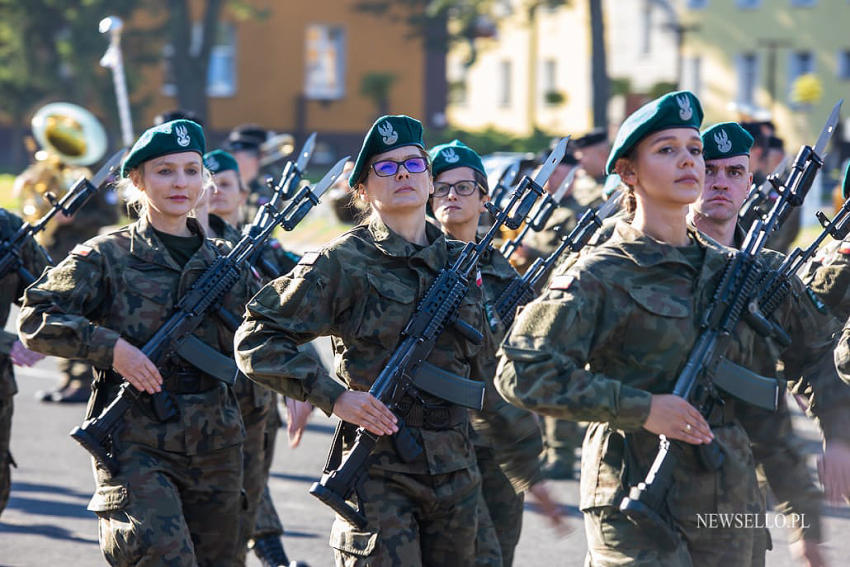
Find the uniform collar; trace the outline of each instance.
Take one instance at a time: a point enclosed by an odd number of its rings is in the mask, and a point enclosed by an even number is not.
[[[668,262],[680,263],[692,269],[691,264],[679,251],[676,247],[659,241],[645,234],[623,220],[618,220],[615,225],[613,234],[609,242],[632,260],[637,266],[648,267]],[[689,235],[701,248],[715,250],[722,255],[725,249],[689,225],[687,229]]]
[[[130,226],[131,239],[130,248],[130,253],[146,262],[155,264],[175,270],[179,272],[184,270],[173,259],[162,242],[156,234],[147,217],[143,215],[140,219]],[[206,236],[201,226],[196,219],[189,217],[187,221],[187,226],[192,233],[200,235],[204,240],[201,246],[189,262],[186,267],[190,266],[198,255],[210,262],[215,259],[215,254],[211,247],[206,246]]]
[[[426,222],[426,237],[429,244],[421,248],[408,241],[390,229],[377,215],[373,215],[368,224],[368,230],[376,247],[384,254],[392,257],[403,258],[417,258],[423,261],[433,270],[438,271],[445,267],[448,256],[448,248],[447,241],[440,229]]]

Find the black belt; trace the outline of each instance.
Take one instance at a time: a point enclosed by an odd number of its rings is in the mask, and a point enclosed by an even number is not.
[[[179,367],[163,375],[163,389],[174,394],[195,394],[205,392],[217,387],[220,382],[214,378],[203,372],[194,368],[183,367]]]
[[[417,402],[413,402],[410,406],[404,418],[407,425],[413,427],[417,427],[428,430],[442,430],[451,429],[461,424],[465,423],[468,419],[468,410],[459,406],[453,405],[427,405]]]

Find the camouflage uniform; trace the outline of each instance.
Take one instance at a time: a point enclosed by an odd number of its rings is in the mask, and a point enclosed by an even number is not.
[[[679,461],[667,499],[670,515],[682,537],[675,551],[664,552],[615,509],[629,487],[642,481],[657,451],[658,437],[641,428],[649,413],[651,394],[669,393],[699,332],[699,319],[709,304],[726,261],[726,249],[694,232],[689,232],[696,245],[678,249],[658,242],[619,221],[610,240],[579,258],[572,267],[555,275],[545,295],[524,309],[503,347],[503,364],[495,384],[509,401],[539,412],[571,419],[591,421],[583,446],[580,507],[585,514],[590,565],[752,565],[763,561],[763,537],[753,529],[698,529],[696,513],[761,513],[763,509],[755,476],[750,441],[735,415],[736,404],[728,398],[724,411],[708,420],[726,459],[718,472],[706,472],[697,462],[696,453],[686,445],[675,443]],[[831,336],[802,333],[807,320],[799,318],[799,296],[795,296],[779,308],[775,318],[797,339],[783,358],[789,376],[802,375],[832,350]],[[728,358],[750,367],[759,338],[743,323],[729,339]],[[551,341],[552,333],[560,332],[559,340]]]
[[[222,565],[231,563],[236,551],[242,468],[241,450],[244,433],[238,403],[230,387],[172,356],[159,365],[165,388],[173,397],[179,409],[179,419],[162,423],[153,417],[146,403],[135,404],[124,417],[123,425],[112,438],[112,448],[121,469],[115,477],[99,467],[95,471],[97,489],[88,507],[98,515],[101,548],[110,564]],[[132,225],[76,247],[66,259],[28,288],[18,324],[23,341],[34,350],[57,356],[90,360],[98,374],[86,416],[96,415],[111,401],[123,380],[111,369],[114,346],[119,337],[141,348],[171,312],[174,304],[220,253],[211,240],[204,240],[182,269],[169,253],[144,217]],[[222,325],[207,317],[194,334],[223,353],[232,352],[232,334]],[[225,298],[224,308],[238,313],[256,285],[248,272]],[[191,232],[203,236],[203,231],[193,218],[186,221]]]
[[[474,411],[471,420],[473,428],[473,438],[478,466],[482,476],[483,509],[479,509],[479,524],[475,566],[501,566],[508,567],[513,564],[514,551],[521,533],[524,501],[524,493],[516,491],[497,460],[491,435],[494,419]],[[487,388],[493,388],[493,380],[498,360],[495,356],[506,330],[494,307],[496,300],[512,280],[519,277],[506,259],[497,250],[491,250],[482,257],[479,268],[483,284],[486,327],[482,364],[477,372],[487,383]],[[542,444],[541,435],[535,417],[529,412],[504,403],[494,390],[491,395],[504,406],[500,413],[509,421],[504,426],[515,435],[516,447],[514,458],[531,467],[538,467]],[[536,479],[541,478],[538,471]]]
[[[117,223],[119,218],[116,194],[114,190],[103,190],[97,192],[74,216],[73,221],[67,224],[50,223],[39,236],[40,242],[44,245],[53,261],[57,263],[64,259],[75,245],[84,242],[97,235],[101,227]],[[66,388],[83,390],[82,395],[88,390],[94,377],[92,367],[87,361],[59,359],[57,363],[58,369],[63,377],[57,389],[57,393]]]
[[[330,333],[336,355],[336,373],[351,389],[367,391],[397,344],[401,330],[416,309],[416,299],[424,294],[438,272],[460,251],[460,243],[449,241],[432,225],[425,227],[430,244],[420,248],[393,233],[378,218],[341,236],[320,252],[306,254],[293,272],[269,284],[249,303],[245,320],[236,335],[237,363],[248,376],[294,399],[307,400],[330,415],[337,397],[347,388],[332,379],[317,360],[296,350],[297,345]],[[423,393],[422,398],[430,410],[416,402],[406,418],[413,436],[423,448],[422,454],[409,464],[400,460],[389,437],[381,437],[371,457],[368,476],[358,494],[370,524],[361,532],[338,517],[333,526],[330,542],[338,565],[469,565],[473,563],[480,479],[469,434],[468,411]],[[481,348],[449,330],[441,335],[428,361],[459,376],[469,376]],[[459,310],[459,318],[478,329],[483,325],[479,291],[473,286]],[[518,490],[526,488],[534,473],[517,461],[508,473]],[[350,449],[351,437],[345,436],[344,450]]]
[[[13,410],[13,396],[18,392],[14,376],[13,367],[9,353],[13,343],[17,340],[16,336],[2,330],[6,324],[12,302],[17,302],[30,282],[24,281],[15,271],[0,279],[0,515],[7,504],[10,492],[12,455],[9,448]],[[37,277],[49,263],[43,250],[34,241],[30,240],[22,246],[21,257],[23,267],[31,274]],[[0,208],[0,242],[9,240],[22,224],[20,218]]]
[[[581,445],[585,427],[574,421],[560,419],[550,416],[542,416],[543,438],[546,446],[544,457],[548,475],[554,478],[573,478],[576,459],[576,451]],[[539,232],[530,231],[522,245],[530,264],[537,258],[546,258],[556,249],[563,239],[575,226],[585,209],[596,205],[593,201],[586,206],[582,205],[571,193],[552,214],[544,229]],[[537,287],[539,293],[546,282],[542,278]]]

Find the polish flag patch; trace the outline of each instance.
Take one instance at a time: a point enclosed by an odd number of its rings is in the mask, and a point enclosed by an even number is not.
[[[71,251],[70,253],[78,256],[85,257],[89,256],[93,250],[93,248],[89,246],[82,244],[77,244]]]
[[[552,281],[550,282],[549,289],[556,290],[568,290],[575,278],[574,276],[565,274],[553,277]]]

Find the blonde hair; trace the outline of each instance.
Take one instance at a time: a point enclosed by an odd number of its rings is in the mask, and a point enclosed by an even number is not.
[[[132,209],[138,217],[142,217],[147,211],[148,200],[145,192],[137,186],[133,179],[136,174],[143,179],[143,168],[145,161],[129,171],[127,176],[118,180],[115,184],[116,193],[124,200],[128,214]],[[212,173],[204,166],[202,161],[202,191],[199,196],[199,199],[203,197],[206,191],[213,191],[214,181]]]

